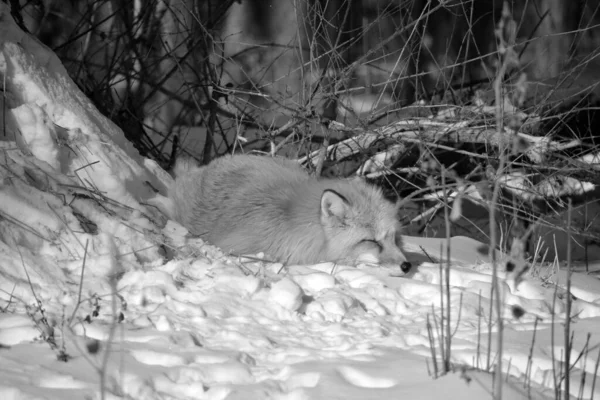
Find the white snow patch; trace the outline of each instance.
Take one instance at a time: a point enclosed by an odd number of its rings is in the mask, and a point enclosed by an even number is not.
[[[301,287],[288,278],[283,278],[272,285],[269,295],[269,299],[273,302],[286,309],[292,311],[298,310],[302,303],[304,294]]]
[[[338,368],[340,375],[349,383],[356,386],[366,388],[389,388],[394,386],[398,383],[394,380],[385,378],[371,376],[365,372],[359,369],[348,366],[343,366]]]

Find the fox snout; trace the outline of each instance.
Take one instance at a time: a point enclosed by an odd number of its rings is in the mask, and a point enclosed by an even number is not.
[[[401,250],[392,245],[391,244],[391,249],[386,249],[372,248],[365,251],[360,251],[356,259],[357,262],[362,262],[379,264],[386,268],[394,269],[399,267],[402,273],[405,274],[411,271],[412,265]]]
[[[402,272],[407,273],[411,270],[412,266],[412,265],[410,262],[406,261],[401,263],[400,267],[402,271]]]
[[[401,271],[405,274],[411,271],[412,265],[407,259],[403,252],[396,248],[391,251],[383,251],[379,259],[380,264],[386,267],[396,268],[399,266]],[[391,253],[393,254],[386,254]]]
[[[400,263],[400,269],[404,275],[405,274],[408,273],[411,269],[412,268],[412,264],[408,261],[405,261]],[[398,266],[398,263],[390,264],[383,263],[384,266],[394,268]]]
[[[394,269],[399,267],[402,274],[406,274],[411,270],[412,266],[410,262],[405,259],[404,261],[398,260],[386,260],[380,259],[377,255],[371,254],[361,254],[356,261],[358,262],[362,262],[379,264],[385,268]],[[401,256],[404,258],[404,255]]]

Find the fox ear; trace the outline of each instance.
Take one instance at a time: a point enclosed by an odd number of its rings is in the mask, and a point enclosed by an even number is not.
[[[351,205],[348,202],[345,197],[334,191],[328,189],[323,192],[321,199],[321,216],[322,220],[327,220],[334,219],[340,222],[344,221],[346,218]]]

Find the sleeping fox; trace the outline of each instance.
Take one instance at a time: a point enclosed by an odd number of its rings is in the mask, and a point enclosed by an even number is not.
[[[175,168],[176,179],[170,193],[173,204],[173,218],[192,233],[225,250],[238,254],[253,254],[264,252],[272,259],[289,264],[312,264],[323,261],[354,263],[361,261],[373,261],[388,266],[399,266],[404,273],[412,267],[400,249],[401,239],[396,206],[384,198],[380,189],[362,182],[336,179],[317,179],[308,175],[301,166],[291,160],[250,155],[235,155],[218,158],[205,167],[196,166],[186,159],[178,161]]]

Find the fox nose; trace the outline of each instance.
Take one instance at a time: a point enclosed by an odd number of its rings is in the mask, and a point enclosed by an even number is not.
[[[400,267],[403,273],[408,273],[412,267],[411,263],[407,261],[401,263]]]

